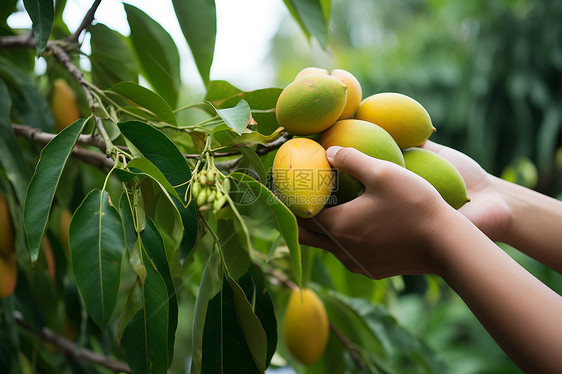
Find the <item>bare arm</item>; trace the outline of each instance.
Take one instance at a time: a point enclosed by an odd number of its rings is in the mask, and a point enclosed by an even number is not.
[[[553,373],[560,369],[560,359],[562,355],[562,298],[536,279],[506,254],[466,217],[446,204],[434,188],[421,178],[395,164],[371,158],[355,150],[344,148],[335,153],[333,148],[326,154],[332,165],[362,181],[366,188],[366,193],[351,202],[324,210],[312,219],[300,220],[300,238],[303,243],[329,250],[350,270],[376,279],[401,274],[438,274],[458,293],[491,335],[519,367],[531,373]],[[508,228],[489,215],[488,220],[496,224],[495,230],[508,232]]]
[[[507,243],[534,258],[558,272],[562,274],[562,202],[532,190],[503,180],[487,173],[474,161],[467,156],[453,149],[431,142],[427,142],[424,147],[440,154],[453,163],[461,173],[467,185],[471,201],[459,210],[493,240]]]

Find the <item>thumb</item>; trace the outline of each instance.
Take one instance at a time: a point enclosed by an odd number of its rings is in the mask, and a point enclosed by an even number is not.
[[[331,165],[340,172],[347,174],[362,182],[365,185],[370,184],[373,178],[373,171],[377,169],[377,165],[374,165],[379,161],[383,161],[371,157],[353,148],[342,147],[338,146],[331,146],[326,152],[326,156]]]

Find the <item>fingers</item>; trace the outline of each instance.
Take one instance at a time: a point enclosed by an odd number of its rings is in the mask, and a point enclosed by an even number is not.
[[[326,151],[326,157],[332,166],[342,172],[351,176],[367,185],[372,179],[373,170],[376,170],[376,165],[379,160],[373,158],[353,148],[348,148],[333,146]]]

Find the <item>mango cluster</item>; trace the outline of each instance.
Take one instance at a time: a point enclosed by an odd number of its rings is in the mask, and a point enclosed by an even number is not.
[[[298,73],[294,81],[283,90],[276,104],[276,115],[278,123],[288,132],[296,136],[281,146],[275,157],[272,170],[274,190],[279,197],[298,217],[311,218],[329,204],[339,204],[353,199],[363,193],[364,187],[360,182],[351,177],[341,173],[337,177],[337,187],[335,175],[325,156],[325,150],[331,146],[352,147],[370,156],[395,163],[414,172],[430,182],[450,205],[457,209],[469,201],[464,181],[459,173],[451,163],[440,155],[417,147],[423,144],[435,130],[428,112],[418,101],[404,94],[392,92],[377,93],[363,99],[361,85],[354,75],[342,69],[334,69],[330,75],[325,69],[309,67]]]

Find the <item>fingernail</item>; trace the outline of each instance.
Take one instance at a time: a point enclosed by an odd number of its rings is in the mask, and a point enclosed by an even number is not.
[[[327,149],[326,154],[327,159],[331,162],[335,156],[338,151],[343,147],[340,146],[332,146]]]

